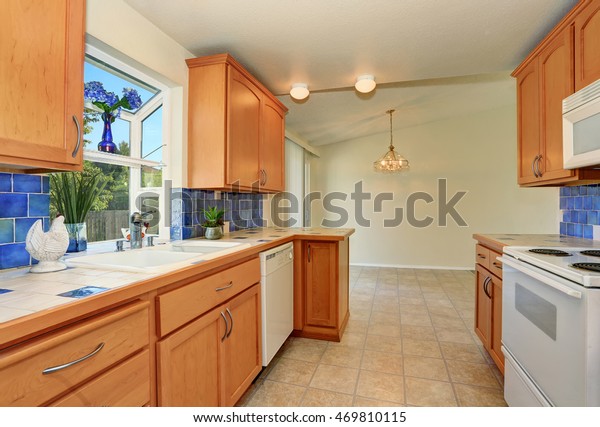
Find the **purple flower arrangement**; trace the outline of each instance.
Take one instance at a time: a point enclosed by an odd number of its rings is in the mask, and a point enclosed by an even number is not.
[[[133,111],[137,109],[143,104],[140,96],[135,89],[129,88],[123,88],[123,94],[120,99],[115,93],[106,91],[102,83],[97,81],[91,81],[84,84],[84,98],[100,109],[110,117],[110,123],[114,122],[115,118],[119,117],[121,108]]]

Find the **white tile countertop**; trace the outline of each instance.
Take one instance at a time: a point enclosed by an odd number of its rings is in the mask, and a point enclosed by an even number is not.
[[[134,272],[108,268],[70,267],[63,271],[48,273],[29,273],[29,267],[8,270],[0,273],[0,323],[76,301],[92,292],[104,292],[136,283],[160,276],[180,268],[180,264],[171,267],[166,267],[160,271],[146,272]],[[353,233],[354,229],[291,228],[293,229],[273,228],[258,228],[239,231],[227,234],[218,241],[246,243],[245,247],[260,250],[260,246],[271,246],[279,240],[288,239],[293,236],[304,238],[327,238],[342,239]],[[90,244],[87,252],[66,255],[61,260],[67,260],[75,257],[114,251],[114,242]],[[150,250],[154,248],[144,248],[139,251]],[[125,243],[126,251],[130,250]]]

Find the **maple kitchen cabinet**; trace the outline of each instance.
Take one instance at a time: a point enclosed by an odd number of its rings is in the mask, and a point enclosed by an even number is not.
[[[501,350],[502,324],[502,263],[497,259],[501,254],[479,243],[476,246],[476,280],[474,328],[483,345],[502,373],[504,373],[504,356]]]
[[[157,343],[159,406],[233,406],[239,399],[262,369],[260,287],[260,261],[256,258],[164,294],[158,297],[160,334],[167,336]]]
[[[592,83],[600,78],[600,0],[587,1],[579,14],[575,17],[574,24],[575,43],[574,47],[575,61],[575,90],[578,90]]]
[[[35,339],[14,346],[0,352],[0,406],[37,406],[41,405],[62,406],[144,406],[151,401],[149,342],[149,302],[137,301],[78,323],[52,331]]]
[[[595,16],[600,5],[598,0],[580,2],[551,32],[512,74],[517,80],[518,183],[523,186],[553,186],[581,184],[600,179],[600,171],[592,169],[563,169],[562,100],[573,93],[585,81],[592,81],[600,77],[600,41],[600,18]]]
[[[233,58],[227,54],[210,56],[186,60],[189,70],[188,143],[188,185],[193,188],[203,188],[230,191],[238,188],[244,191],[277,192],[284,190],[284,121],[287,108]]]
[[[340,241],[308,240],[295,243],[294,248],[295,275],[294,282],[294,335],[303,337],[336,341],[340,341],[349,317],[349,278],[348,274],[349,258],[349,242],[346,238]]]
[[[40,172],[50,170],[82,170],[83,82],[85,1],[79,0],[8,0],[2,2],[3,23],[0,27],[0,134],[0,169],[23,172]]]

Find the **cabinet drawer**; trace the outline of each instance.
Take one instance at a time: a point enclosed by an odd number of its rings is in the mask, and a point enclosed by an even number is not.
[[[487,248],[477,243],[476,248],[476,263],[486,268],[487,269],[489,269],[490,250]]]
[[[27,343],[10,348],[0,354],[0,406],[36,406],[46,403],[56,396],[76,387],[84,381],[130,355],[148,344],[149,331],[148,302],[137,302],[72,326],[51,333]],[[42,373],[49,368],[62,366],[78,360],[82,361],[46,374]]]
[[[489,270],[495,275],[500,278],[502,278],[502,263],[501,261],[497,259],[499,257],[503,255],[499,253],[492,250],[489,250]]]
[[[164,336],[190,321],[260,281],[260,261],[256,258],[169,292],[157,297],[158,303],[159,335]]]
[[[150,400],[150,378],[149,373],[150,369],[149,350],[144,351],[128,359],[109,371],[82,386],[75,391],[54,402],[50,406],[78,407],[83,406],[102,407],[106,406],[111,407],[119,406],[124,407],[140,407],[146,405]]]

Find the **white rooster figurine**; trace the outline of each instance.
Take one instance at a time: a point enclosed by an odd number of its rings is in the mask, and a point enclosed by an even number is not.
[[[26,237],[26,249],[33,258],[39,260],[38,264],[31,267],[30,272],[39,273],[58,271],[63,270],[67,268],[66,264],[57,260],[65,254],[69,244],[69,238],[67,230],[64,224],[64,216],[59,216],[54,219],[48,232],[43,232],[42,220],[37,220],[29,230]]]

